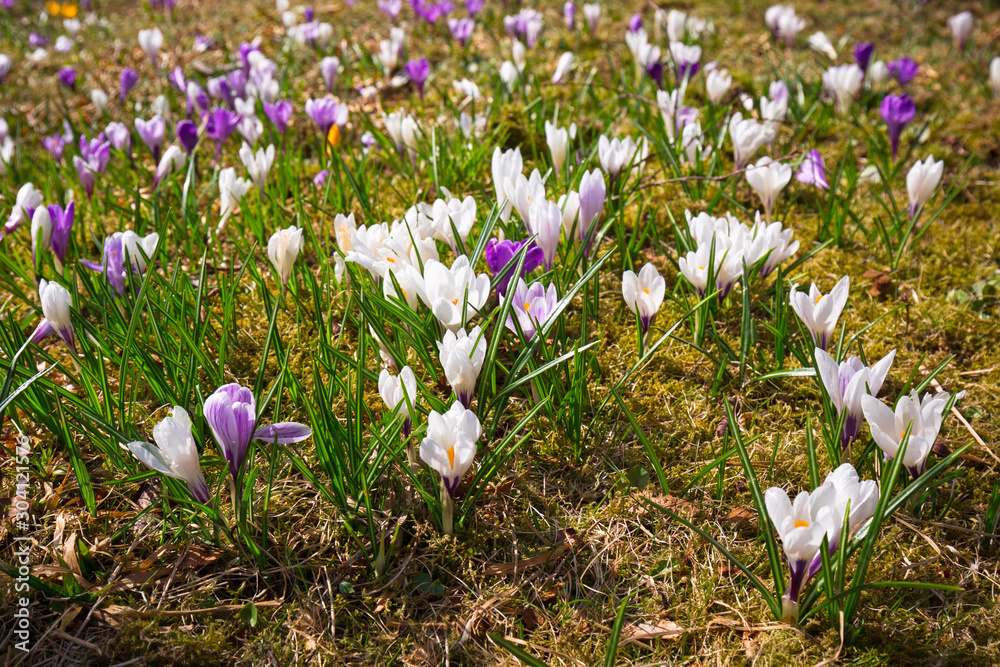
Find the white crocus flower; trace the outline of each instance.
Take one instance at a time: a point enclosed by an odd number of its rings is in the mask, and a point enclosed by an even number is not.
[[[798,621],[798,599],[804,585],[808,579],[811,564],[821,549],[824,536],[829,536],[830,542],[839,538],[843,517],[836,516],[837,492],[832,483],[820,486],[811,493],[804,491],[798,494],[793,504],[784,490],[776,487],[769,488],[765,493],[765,504],[770,520],[778,531],[789,566],[790,578],[783,599],[783,621],[793,623]]]
[[[611,178],[615,179],[621,171],[623,167],[631,165],[636,155],[637,146],[630,136],[623,139],[615,138],[611,140],[602,135],[598,142],[598,152],[599,160],[603,170],[608,173]]]
[[[835,495],[831,520],[840,522],[841,530],[837,535],[829,535],[828,544],[830,556],[835,553],[839,545],[839,538],[843,537],[843,521],[847,517],[848,525],[847,539],[865,522],[873,516],[879,500],[878,484],[873,480],[861,481],[855,468],[849,463],[844,463],[835,470],[829,473],[824,481],[823,486],[833,488]],[[822,567],[822,556],[817,552],[810,565],[806,580],[817,574]]]
[[[862,408],[862,397],[866,395],[877,396],[894,359],[895,349],[870,368],[866,367],[858,357],[853,355],[839,364],[824,350],[816,347],[815,352],[816,365],[822,382],[840,418],[846,409],[846,416],[840,435],[842,449],[846,449],[859,434],[864,416]]]
[[[695,121],[685,124],[683,128],[681,137],[682,157],[686,162],[692,165],[698,164],[699,158],[703,164],[709,159],[713,150],[712,146],[705,146],[702,141],[704,134],[700,122]]]
[[[107,106],[109,99],[107,93],[99,89],[95,89],[91,91],[91,101],[98,113],[103,113]]]
[[[531,221],[530,217],[532,205],[537,202],[545,201],[546,196],[545,187],[539,172],[536,168],[527,179],[523,174],[519,173],[507,179],[504,185],[504,190],[513,207],[518,213],[529,229],[531,228]]]
[[[814,50],[824,54],[832,60],[836,60],[837,53],[832,43],[827,35],[823,32],[819,31],[810,36],[808,40],[809,47]]]
[[[515,92],[520,75],[518,68],[510,61],[504,61],[501,65],[499,72],[500,78],[507,90],[511,93]]]
[[[442,505],[442,527],[444,535],[451,535],[453,531],[453,500],[455,491],[462,478],[471,467],[477,450],[476,443],[481,434],[481,425],[474,412],[466,409],[460,402],[455,402],[449,410],[442,415],[432,410],[428,416],[427,434],[420,444],[420,458],[432,469],[440,474],[442,481],[441,501]]]
[[[480,309],[485,305],[490,293],[490,279],[485,273],[476,276],[467,256],[461,255],[449,267],[438,261],[429,261],[424,264],[425,302],[437,318],[443,330],[455,331],[463,325],[467,317]]]
[[[677,128],[677,121],[678,113],[683,106],[685,92],[685,88],[682,86],[670,91],[664,90],[657,91],[657,101],[668,139],[671,144],[674,142]]]
[[[580,233],[580,228],[578,218],[580,206],[580,199],[577,191],[571,191],[564,195],[561,195],[557,202],[558,206],[562,212],[562,224],[567,240],[572,241],[579,239]]]
[[[128,446],[134,456],[151,469],[168,476],[186,482],[192,495],[199,503],[206,504],[210,501],[209,489],[200,468],[198,451],[192,435],[190,417],[184,408],[175,405],[171,416],[164,419],[153,428],[153,437],[156,445],[140,441],[130,442]]]
[[[709,72],[706,77],[706,91],[711,102],[716,105],[720,104],[728,92],[732,84],[732,78],[727,70],[717,68]]]
[[[30,182],[23,185],[18,191],[13,208],[8,220],[5,225],[3,233],[9,233],[15,230],[24,223],[29,221],[28,210],[37,208],[41,206],[43,198],[41,192],[34,188],[33,184]],[[0,234],[1,239],[4,234]]]
[[[399,52],[396,45],[390,40],[381,40],[379,43],[379,54],[378,59],[381,63],[383,68],[383,72],[385,76],[389,76],[396,67],[398,63]]]
[[[746,169],[745,175],[747,181],[761,199],[765,209],[765,217],[767,222],[771,222],[771,215],[777,197],[790,181],[792,174],[791,168],[787,165],[773,160],[769,157],[762,157],[756,164]]]
[[[849,293],[849,276],[844,276],[839,280],[831,291],[825,295],[821,293],[813,282],[808,293],[797,290],[797,286],[793,285],[789,298],[791,306],[799,318],[809,331],[815,347],[826,350],[830,344],[837,321],[846,304]]]
[[[847,114],[854,99],[860,90],[864,78],[864,74],[858,65],[852,63],[839,66],[830,67],[822,74],[822,81],[825,89],[835,97],[839,113]]]
[[[280,279],[283,292],[291,275],[294,264],[302,247],[303,242],[302,238],[303,230],[293,225],[288,228],[277,231],[269,239],[267,250],[270,261]]]
[[[910,204],[910,218],[914,217],[920,209],[930,198],[939,185],[943,175],[943,161],[935,161],[934,156],[928,156],[923,162],[919,161],[913,165],[907,175],[906,181]]]
[[[887,65],[881,60],[877,60],[869,66],[867,75],[871,84],[878,85],[884,83],[889,77],[889,70]]]
[[[230,167],[221,171],[219,175],[220,199],[220,219],[215,233],[221,233],[228,219],[252,185],[251,181],[237,177],[234,168]]]
[[[553,162],[554,174],[560,175],[567,155],[570,139],[575,138],[576,132],[576,127],[575,123],[571,124],[568,129],[559,127],[556,123],[545,120],[545,127],[546,140]]]
[[[163,34],[157,26],[151,29],[140,30],[138,34],[138,41],[141,48],[147,56],[155,69],[158,68],[160,51],[163,44]]]
[[[974,20],[972,14],[968,11],[964,11],[951,17],[947,20],[948,27],[952,34],[956,46],[960,49],[964,49],[966,43],[972,32],[974,24]]]
[[[491,164],[492,178],[496,196],[497,204],[500,208],[500,216],[504,223],[509,222],[512,206],[510,195],[505,189],[505,183],[516,176],[522,175],[523,163],[521,153],[519,148],[503,151],[497,146],[493,152]]]
[[[750,118],[744,119],[740,112],[735,112],[729,121],[729,135],[733,146],[735,166],[737,170],[744,168],[753,156],[768,139],[769,135],[766,126]]]
[[[482,95],[478,86],[473,82],[466,78],[459,80],[453,81],[453,87],[457,90],[464,96],[463,103],[464,104],[482,99]]]
[[[546,271],[552,270],[563,224],[563,213],[557,203],[543,199],[532,203],[530,211],[528,224],[531,234],[535,235],[534,242],[543,252],[543,261]]]
[[[926,466],[926,460],[932,449],[943,421],[943,412],[950,398],[949,393],[925,394],[921,399],[914,389],[909,396],[902,396],[893,410],[871,395],[862,396],[862,409],[871,431],[872,437],[889,460],[896,456],[904,436],[909,431],[909,436],[902,463],[915,479],[922,475]],[[962,397],[965,392],[958,392],[956,400]]]
[[[246,169],[251,180],[257,185],[262,196],[263,194],[263,189],[275,158],[275,148],[273,144],[269,145],[266,149],[262,148],[258,148],[255,154],[250,145],[244,142],[239,152],[239,155]]]
[[[668,40],[672,42],[677,41],[683,41],[685,34],[685,26],[687,19],[687,13],[676,9],[671,9],[666,15],[666,29]]]
[[[401,412],[405,415],[403,430],[404,437],[409,437],[412,427],[412,416],[411,407],[415,407],[417,398],[416,378],[410,366],[404,366],[398,376],[394,376],[384,369],[380,372],[378,383],[379,393],[392,417]]]
[[[33,337],[36,341],[55,331],[71,350],[76,353],[74,333],[74,329],[71,319],[71,311],[72,297],[68,290],[60,284],[41,279],[39,286],[39,293],[41,309],[45,320],[40,324]]]
[[[575,63],[575,55],[571,52],[564,52],[560,57],[558,61],[551,81],[554,84],[561,82],[566,75],[572,68]],[[508,85],[508,89],[513,86]]]
[[[518,71],[523,73],[526,63],[526,48],[523,43],[515,39],[512,44],[512,60]]]
[[[444,334],[441,341],[437,343],[441,363],[447,379],[458,401],[466,407],[470,406],[475,391],[475,387],[485,359],[488,343],[480,327],[476,326],[467,333],[463,328],[456,331],[447,330]]]
[[[34,212],[31,222],[31,237],[32,257],[34,258],[38,252],[48,247],[50,241],[53,226],[51,216],[47,208],[43,206],[39,206]]]
[[[989,82],[994,98],[1000,98],[1000,55],[992,59],[989,66]]]
[[[448,244],[457,255],[459,238],[465,244],[476,220],[476,201],[471,195],[462,200],[452,197],[447,200],[437,199],[425,214],[432,220],[433,237]],[[458,232],[458,238],[454,235]]]
[[[595,33],[597,24],[601,14],[601,6],[597,3],[585,3],[582,7],[584,18],[592,35]]]
[[[665,290],[665,281],[652,264],[646,263],[638,274],[630,270],[624,272],[622,280],[622,293],[626,304],[633,314],[638,314],[644,336],[653,323],[664,298]]]
[[[186,162],[186,155],[179,146],[172,145],[163,153],[156,170],[152,187],[155,190],[159,183],[169,176],[173,172],[182,168]]]

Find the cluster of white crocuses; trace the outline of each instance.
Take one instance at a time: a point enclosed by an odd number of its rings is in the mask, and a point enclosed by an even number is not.
[[[831,554],[835,553],[841,539],[849,539],[850,535],[841,535],[846,517],[851,535],[873,516],[879,499],[879,489],[874,480],[861,481],[852,464],[844,463],[826,477],[823,484],[811,492],[802,491],[791,501],[786,491],[777,487],[768,488],[764,496],[767,512],[779,535],[788,562],[790,577],[783,599],[782,617],[785,622],[795,623],[798,619],[799,597],[806,583],[822,568],[821,548],[825,537]]]
[[[695,249],[678,258],[678,265],[682,274],[695,289],[699,296],[704,297],[710,290],[710,285],[719,291],[719,300],[724,299],[743,276],[744,265],[748,271],[756,267],[760,276],[765,277],[777,266],[798,251],[799,242],[792,240],[793,230],[784,228],[780,222],[765,223],[757,212],[753,225],[748,225],[727,212],[724,216],[716,217],[704,212],[692,217],[690,211],[685,211],[688,233]]]

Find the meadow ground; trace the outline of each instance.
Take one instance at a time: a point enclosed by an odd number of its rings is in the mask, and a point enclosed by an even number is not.
[[[272,3],[180,0],[172,12],[140,2],[95,2],[93,20],[82,7],[72,49],[32,63],[31,32],[55,40],[63,22],[21,2],[0,17],[0,48],[15,64],[0,86],[0,110],[16,147],[0,180],[0,212],[16,211],[20,186],[31,181],[49,203],[75,202],[76,216],[62,273],[46,248],[33,261],[28,224],[7,234],[0,251],[0,361],[7,377],[0,399],[44,369],[5,409],[0,454],[0,570],[0,656],[10,665],[483,665],[488,664],[619,665],[1000,665],[1000,544],[997,540],[1000,269],[1000,101],[990,91],[989,62],[1000,53],[1000,11],[987,3],[797,2],[805,27],[788,50],[766,30],[764,1],[661,4],[711,22],[698,37],[702,70],[691,78],[685,103],[699,109],[707,155],[690,165],[667,139],[653,81],[638,71],[624,35],[635,12],[662,53],[667,91],[675,87],[666,35],[656,28],[653,2],[605,2],[593,36],[578,5],[575,31],[564,26],[561,3],[539,3],[545,25],[512,86],[502,83],[501,62],[514,59],[502,19],[520,7],[486,0],[468,46],[459,47],[442,19],[431,29],[402,7],[406,55],[388,77],[376,55],[392,24],[371,2],[316,4],[315,17],[333,30],[319,45],[297,44]],[[612,181],[588,258],[566,230],[552,271],[535,270],[530,280],[555,283],[563,310],[529,344],[503,324],[513,299],[493,297],[469,322],[485,329],[491,346],[471,404],[483,426],[474,463],[455,493],[456,535],[444,536],[436,473],[406,458],[402,419],[383,407],[378,371],[411,365],[419,382],[411,443],[431,435],[427,414],[450,408],[452,388],[438,357],[438,310],[386,296],[379,285],[408,289],[383,270],[381,283],[345,255],[336,215],[354,213],[359,226],[400,219],[415,203],[473,196],[476,222],[462,244],[431,240],[444,263],[464,251],[482,273],[487,237],[525,238],[520,206],[507,222],[498,218],[493,150],[520,148],[525,174],[538,167],[552,202],[604,162],[597,150],[599,136],[646,138],[649,158]],[[167,77],[176,67],[199,84],[241,67],[239,44],[257,40],[294,112],[284,135],[257,101],[263,145],[278,149],[264,188],[250,187],[218,234],[222,167],[246,176],[235,132],[219,155],[195,104],[198,154],[151,188],[155,165],[138,132],[131,131],[131,161],[116,149],[89,199],[72,163],[79,136],[93,137],[111,122],[166,115],[168,146],[189,102]],[[852,284],[834,339],[871,363],[896,350],[879,397],[890,404],[910,388],[966,394],[947,412],[921,481],[887,464],[865,425],[849,456],[840,453],[837,415],[817,380],[797,370],[815,363],[808,333],[787,304],[792,284],[829,290],[842,275]],[[752,157],[782,158],[796,170],[810,148],[824,156],[830,191],[792,180],[777,199],[776,216],[802,245],[774,274],[746,274],[725,301],[701,300],[677,266],[693,243],[683,212],[731,212],[750,224],[761,200],[734,162],[727,120],[733,112],[760,119],[758,100],[779,80],[787,83],[787,117]],[[859,549],[810,581],[814,607],[798,627],[779,621],[786,563],[772,527],[753,498],[757,489],[811,490],[844,458],[899,502],[878,526],[841,543]],[[262,424],[298,420],[313,429],[308,440],[254,444],[236,487],[201,406],[217,387],[232,381],[253,388]],[[197,504],[183,482],[152,473],[125,446],[146,439],[176,404],[189,410],[211,501]],[[876,61],[911,57],[920,67],[913,82],[865,81],[848,113],[838,114],[821,78],[830,65],[853,62],[858,42],[874,42]],[[127,228],[160,240],[119,291],[78,260],[100,262],[104,236]],[[78,356],[56,336],[18,352],[39,321],[38,278],[70,287]],[[645,342],[622,298],[622,272],[648,263],[665,278],[666,296]],[[306,100],[325,95],[319,60],[334,54],[341,64],[332,88],[350,115],[324,138],[304,111]],[[943,180],[908,233],[906,172],[930,154],[944,163]],[[270,234],[295,224],[304,241],[286,292],[266,253]],[[893,162],[879,103],[905,91],[917,107]],[[553,170],[544,124],[577,125],[564,169]],[[398,151],[382,114],[403,108],[422,130]],[[164,33],[158,73],[140,48],[136,33],[157,24]],[[718,105],[705,92],[709,61],[729,70],[733,83]],[[969,43],[959,51],[945,22],[964,9],[976,19]],[[403,74],[403,62],[425,56],[432,68],[422,97]],[[40,140],[63,132],[66,118],[74,135],[58,162]],[[18,548],[30,543],[28,591],[18,587]],[[561,83],[550,82],[560,54],[569,51],[577,63]],[[117,95],[125,66],[141,75],[123,104]],[[451,83],[467,77],[483,96],[470,104]],[[858,590],[850,579],[864,558],[867,582],[899,582]],[[468,139],[457,126],[461,112],[484,117]],[[829,36],[836,59],[807,44],[817,30]],[[22,615],[28,619],[30,653],[18,649]],[[75,90],[58,81],[64,66],[75,68]],[[96,88],[112,98],[102,112],[90,98]],[[829,580],[846,560],[846,588]],[[206,51],[194,49],[196,33],[215,40]],[[226,100],[213,88],[212,109]]]

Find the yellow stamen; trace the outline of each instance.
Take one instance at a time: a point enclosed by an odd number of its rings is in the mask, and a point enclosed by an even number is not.
[[[705,270],[705,267],[703,266],[697,266],[698,270]]]
[[[531,304],[530,302],[526,302],[525,304],[524,302],[524,308],[526,311],[530,308]]]
[[[647,295],[650,294],[650,290],[648,288],[644,288],[644,291]]]
[[[386,260],[391,263],[395,263],[395,261],[393,258],[389,257],[387,257]]]
[[[815,304],[818,304],[823,297],[825,295],[818,295],[815,300]]]
[[[454,446],[453,446],[447,450],[447,454],[449,459],[449,464],[452,469],[454,469]]]
[[[452,303],[457,306],[459,301],[458,299],[454,299]]]
[[[795,522],[794,527],[797,528],[809,527],[810,526],[809,522],[803,520],[799,520]]]

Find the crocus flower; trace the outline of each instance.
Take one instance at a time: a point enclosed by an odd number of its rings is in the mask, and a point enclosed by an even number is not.
[[[328,92],[332,92],[334,82],[336,77],[340,70],[340,62],[338,58],[334,56],[322,58],[320,65],[320,71],[326,88]]]
[[[480,12],[484,5],[485,0],[466,0],[465,3],[466,9],[470,16],[476,16]]]
[[[729,90],[732,84],[732,78],[727,70],[717,68],[708,72],[706,79],[706,91],[711,102],[716,105],[720,104]]]
[[[915,61],[908,57],[904,57],[888,63],[888,70],[890,75],[897,79],[900,85],[904,86],[912,80],[918,73],[919,67]]]
[[[795,36],[805,28],[805,21],[797,16],[793,6],[775,5],[765,11],[765,22],[772,33],[775,37],[784,41],[787,48],[791,49]]]
[[[147,146],[152,156],[154,162],[158,162],[159,160],[166,129],[166,123],[162,116],[156,115],[148,121],[138,118],[135,121],[135,127],[140,137]]]
[[[237,128],[240,120],[239,115],[223,107],[217,107],[208,114],[208,121],[205,126],[206,135],[214,139],[217,144],[216,161],[221,154],[222,147],[225,142]]]
[[[59,81],[68,88],[75,91],[76,73],[72,67],[66,67],[59,70],[58,75]]]
[[[277,274],[281,281],[282,290],[285,289],[290,278],[294,265],[302,246],[302,229],[293,225],[288,228],[277,231],[270,237],[267,248],[268,257]]]
[[[589,251],[593,238],[591,231],[597,224],[604,207],[606,194],[606,185],[604,175],[598,168],[584,174],[581,179],[579,191],[579,222],[578,231],[580,239],[587,242],[585,254],[589,256]]]
[[[11,213],[0,237],[15,230],[23,224],[31,220],[31,211],[37,208],[41,205],[43,197],[41,192],[34,188],[33,184],[29,182],[23,185],[18,191]]]
[[[43,145],[50,153],[57,162],[61,162],[63,157],[66,143],[62,136],[57,133],[53,135],[44,137],[42,140]]]
[[[279,134],[285,134],[293,109],[291,102],[285,100],[281,100],[273,104],[264,103],[264,107],[265,113],[274,125]]]
[[[91,91],[91,101],[96,111],[100,114],[106,109],[108,102],[108,97],[106,93],[98,88]]]
[[[406,63],[404,70],[411,81],[416,86],[421,99],[423,99],[425,83],[429,75],[430,69],[430,64],[426,57],[423,57],[418,60],[411,60]]]
[[[241,159],[252,181],[257,185],[262,196],[267,177],[274,161],[275,153],[275,149],[273,145],[269,145],[266,149],[258,148],[255,154],[252,149],[248,144],[244,142],[239,153]]]
[[[899,398],[894,411],[872,395],[862,395],[862,409],[870,428],[872,437],[889,460],[896,456],[905,434],[910,432],[902,463],[915,480],[925,472],[927,458],[932,450],[943,420],[943,412],[950,399],[949,393],[925,394],[921,399],[914,388],[910,395]],[[956,394],[956,400],[964,395],[964,391]]]
[[[187,86],[186,79],[180,66],[177,66],[168,74],[167,78],[173,86],[182,92],[186,92]]]
[[[800,182],[809,185],[813,185],[824,190],[830,188],[825,175],[825,163],[823,158],[817,149],[811,149],[807,153],[796,174],[796,179]]]
[[[249,190],[251,186],[251,181],[236,177],[235,168],[229,167],[221,171],[219,175],[220,201],[220,220],[215,233],[221,233],[228,219],[239,203]]]
[[[170,477],[186,482],[191,494],[199,503],[206,504],[210,499],[209,489],[200,468],[198,452],[191,430],[191,422],[188,413],[181,406],[175,406],[170,417],[165,418],[153,427],[153,438],[157,445],[141,441],[130,442],[128,446],[134,456],[151,469]]]
[[[159,234],[155,232],[143,237],[130,230],[116,232],[105,237],[101,263],[81,259],[81,264],[92,270],[104,272],[109,283],[119,295],[124,294],[126,272],[140,277],[147,267],[147,259],[152,257],[158,244]],[[129,262],[126,267],[126,257]]]
[[[873,42],[860,42],[855,47],[854,54],[856,63],[861,70],[863,74],[867,74],[869,65],[874,52],[875,46]]]
[[[556,68],[552,77],[552,83],[555,84],[560,82],[572,68],[575,63],[575,55],[571,52],[567,51],[562,54],[557,62]]]
[[[42,279],[39,285],[39,294],[42,312],[44,318],[39,324],[32,336],[32,341],[37,343],[54,333],[58,335],[75,355],[76,353],[74,330],[71,319],[71,310],[72,298],[68,290],[60,284]]]
[[[546,141],[551,154],[555,174],[561,174],[563,165],[568,151],[569,140],[576,137],[576,127],[575,122],[571,124],[568,129],[559,127],[556,123],[545,121],[545,127]]]
[[[471,467],[477,450],[475,444],[481,434],[481,425],[475,414],[456,401],[449,410],[442,415],[433,410],[429,413],[427,433],[420,446],[420,458],[432,469],[440,474],[442,481],[441,501],[442,505],[442,529],[445,535],[451,535],[453,531],[453,498],[458,485],[462,478]]]
[[[403,437],[409,437],[412,427],[412,415],[409,407],[416,405],[417,398],[416,379],[412,369],[408,366],[404,366],[397,377],[393,375],[384,369],[380,372],[378,383],[379,393],[392,417],[401,412],[405,414],[403,426]]]
[[[901,95],[887,95],[883,100],[880,107],[881,114],[888,126],[888,131],[890,139],[893,159],[897,158],[898,147],[900,136],[904,128],[914,118],[916,109],[914,102],[910,96],[905,93]]]
[[[846,416],[840,436],[842,448],[846,449],[859,434],[864,415],[862,408],[862,397],[866,395],[877,396],[895,356],[895,349],[870,368],[866,367],[857,356],[852,355],[846,360],[838,364],[824,349],[815,348],[816,365],[822,382],[835,408],[839,417],[846,411]]]
[[[687,45],[681,42],[672,42],[670,45],[670,53],[676,68],[676,74],[678,82],[691,79],[700,69],[700,59],[702,51],[701,47],[696,45]]]
[[[65,208],[55,204],[47,206],[52,225],[52,229],[48,245],[53,253],[57,270],[62,274],[62,268],[67,252],[75,215],[75,203],[71,200]]]
[[[209,103],[209,97],[197,81],[189,80],[186,85],[185,94],[187,106],[187,115],[191,117],[196,107],[204,112],[208,109]]]
[[[567,29],[571,31],[575,29],[575,3],[571,0],[567,0],[563,6],[563,18]]]
[[[831,542],[839,539],[844,517],[836,515],[837,503],[837,492],[832,483],[820,486],[811,493],[803,491],[798,494],[793,504],[784,490],[776,487],[769,488],[765,493],[765,504],[770,519],[778,532],[789,565],[790,579],[783,597],[783,621],[794,623],[798,621],[798,598],[809,576],[810,565],[821,549],[824,536]]]
[[[930,198],[939,185],[943,175],[943,161],[935,161],[933,156],[928,156],[923,162],[919,161],[913,165],[907,175],[907,187],[910,205],[909,213],[911,218],[915,217],[920,209]]]
[[[184,150],[189,154],[194,150],[197,145],[198,140],[197,131],[197,127],[194,122],[185,119],[178,122],[175,132],[180,143]]]
[[[444,332],[441,341],[437,343],[441,363],[446,377],[457,399],[466,407],[470,406],[474,394],[476,383],[484,363],[488,342],[478,325],[468,332],[460,328],[455,331],[448,330]]]
[[[989,82],[994,98],[1000,98],[1000,55],[992,59],[989,66]]]
[[[825,89],[835,97],[838,111],[842,114],[847,114],[854,99],[860,89],[863,82],[864,74],[858,65],[852,63],[839,66],[832,66],[825,71],[822,76],[822,81]]]
[[[298,442],[310,437],[312,433],[310,428],[297,422],[283,422],[255,428],[257,419],[255,398],[250,390],[235,383],[220,386],[205,402],[203,408],[204,414],[216,441],[229,465],[229,469],[234,480],[238,480],[251,441],[274,442],[281,444],[288,444]]]
[[[155,191],[159,183],[173,172],[183,168],[186,161],[186,155],[179,146],[170,146],[164,153],[157,167],[154,177],[152,188]]]
[[[620,138],[616,137],[610,140],[606,136],[600,135],[598,143],[598,155],[602,169],[607,172],[613,183],[624,167],[631,166],[636,157],[637,145],[631,137]]]
[[[792,170],[788,165],[775,161],[768,157],[763,157],[754,165],[746,169],[745,175],[747,181],[761,199],[765,209],[765,217],[767,221],[771,222],[771,214],[778,195],[786,187],[792,176]]]
[[[496,196],[497,204],[500,208],[500,216],[504,223],[508,223],[513,207],[505,187],[506,182],[516,175],[521,175],[523,167],[523,160],[519,148],[503,151],[498,145],[492,155],[491,166],[492,178]]]
[[[824,32],[820,31],[811,35],[808,39],[808,43],[811,49],[824,54],[832,60],[837,60],[837,52],[828,36]]]
[[[125,100],[129,93],[135,86],[138,82],[139,78],[139,74],[130,68],[126,67],[120,74],[120,83],[119,96],[120,102],[124,103]]]
[[[5,54],[0,54],[0,82],[4,81],[3,80],[11,70],[13,64],[11,58]]]
[[[466,46],[475,28],[475,23],[473,19],[468,17],[462,18],[448,18],[448,26],[453,38],[460,43],[463,48]]]
[[[968,11],[964,11],[960,13],[952,16],[947,20],[947,24],[952,34],[955,43],[959,50],[964,50],[967,41],[973,29],[974,21],[972,14]]]
[[[510,331],[517,333],[518,325],[526,341],[530,341],[534,336],[536,330],[544,324],[555,308],[558,301],[558,297],[555,285],[550,283],[546,289],[541,282],[532,283],[529,287],[523,280],[519,278],[511,297],[511,308],[505,325]],[[515,317],[518,322],[515,326]]]
[[[825,351],[831,342],[833,333],[838,319],[845,306],[849,293],[849,276],[844,276],[839,280],[831,291],[826,295],[822,294],[813,282],[807,294],[797,290],[797,286],[793,286],[789,298],[790,304],[801,321],[810,332],[814,346]]]
[[[848,538],[861,525],[873,516],[879,500],[878,484],[873,480],[861,481],[855,468],[849,463],[844,463],[835,470],[829,473],[824,481],[824,486],[833,486],[836,496],[834,503],[834,518],[843,521],[846,516],[848,523]],[[822,567],[822,555],[817,553],[810,565],[807,579],[817,574]],[[841,535],[828,535],[828,544],[830,556],[836,553]]]
[[[652,264],[647,263],[643,266],[638,275],[629,269],[625,271],[622,278],[622,291],[625,302],[632,313],[639,316],[643,336],[647,333],[653,323],[664,298],[665,290],[665,281]]]
[[[543,199],[532,203],[528,221],[529,231],[535,236],[534,243],[542,252],[542,261],[547,272],[553,268],[554,262],[563,225],[563,213],[557,203]]]
[[[141,48],[145,53],[149,59],[154,69],[158,69],[160,51],[163,44],[163,34],[157,26],[151,29],[140,30],[138,34],[138,41]]]
[[[594,35],[596,31],[597,25],[601,12],[601,6],[597,3],[586,3],[582,6],[584,18],[587,24],[589,32]]]
[[[88,199],[92,197],[96,181],[96,175],[105,173],[110,157],[110,144],[101,133],[92,140],[88,141],[85,136],[81,136],[79,142],[81,156],[74,156],[73,161],[81,183],[85,189]]]
[[[517,256],[523,247],[527,246],[520,276],[525,276],[535,269],[543,260],[544,254],[541,248],[531,241],[518,241],[506,240],[500,241],[492,237],[487,243],[485,253],[487,264],[494,277],[492,281],[496,288],[498,294],[501,298],[505,295],[517,261]]]
[[[341,127],[346,123],[348,115],[347,106],[342,104],[334,97],[328,95],[319,99],[311,99],[306,102],[305,109],[307,115],[320,129],[324,137],[328,137],[331,129],[334,125]]]
[[[394,23],[398,22],[399,16],[402,9],[402,0],[377,0],[377,7]]]
[[[34,262],[36,255],[36,249],[47,247],[51,239],[52,227],[52,221],[51,216],[47,208],[40,206],[34,210],[31,220],[31,230],[30,228],[32,262]]]
[[[490,295],[490,278],[485,274],[476,275],[466,256],[460,254],[449,268],[438,260],[428,260],[424,264],[425,295],[421,295],[438,320],[443,330],[456,330],[464,324],[466,317],[481,309]]]
[[[751,118],[744,119],[741,112],[737,112],[732,115],[729,125],[729,134],[733,147],[735,168],[739,170],[744,168],[753,156],[768,139],[769,135],[767,126]]]

